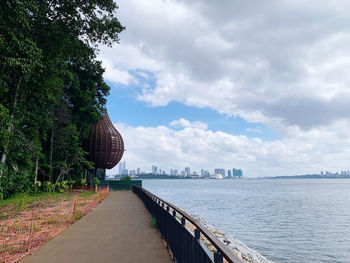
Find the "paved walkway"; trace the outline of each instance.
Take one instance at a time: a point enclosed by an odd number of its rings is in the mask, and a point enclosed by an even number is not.
[[[161,240],[160,235],[151,223],[151,219],[142,201],[134,194],[130,191],[116,191],[110,193],[108,197],[95,209],[37,250],[32,255],[28,255],[19,262],[24,263],[54,263],[63,262],[67,263],[112,262],[124,263],[131,262],[150,262],[155,263],[172,262],[169,254]]]

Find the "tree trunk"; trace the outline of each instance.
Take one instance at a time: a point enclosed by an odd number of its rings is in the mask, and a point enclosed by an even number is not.
[[[35,170],[35,174],[34,185],[38,184],[37,183],[38,168],[39,160],[39,153],[37,153],[36,158]]]
[[[64,175],[65,172],[69,170],[69,165],[66,169],[62,169],[56,181],[56,184],[58,182],[62,175]],[[67,156],[64,162],[66,163],[68,158]]]
[[[13,107],[10,120],[10,123],[7,129],[9,133],[12,133],[13,129],[13,123],[15,111],[17,103],[19,90],[20,89],[20,85],[22,80],[22,76],[21,76],[18,81],[16,87],[16,89],[14,97]],[[1,157],[1,163],[5,163],[7,155],[8,146],[8,142],[6,142],[3,148],[3,151]]]
[[[53,122],[51,125],[51,130],[50,147],[50,158],[49,162],[50,166],[49,177],[49,181],[51,181],[53,172],[53,166],[52,168],[53,158],[53,141],[54,135],[53,126]]]

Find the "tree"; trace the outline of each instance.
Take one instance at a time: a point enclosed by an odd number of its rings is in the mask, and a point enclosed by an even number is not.
[[[103,79],[103,69],[100,62],[95,59],[99,44],[110,45],[119,42],[119,34],[124,28],[115,16],[115,12],[118,7],[113,0],[80,0],[76,1],[56,0],[12,0],[0,2],[0,147],[2,165],[0,169],[0,189],[7,188],[1,181],[5,169],[8,176],[21,172],[26,174],[30,181],[37,180],[38,176],[43,180],[60,180],[66,176],[74,176],[92,165],[85,160],[85,153],[82,148],[82,142],[85,138],[92,123],[97,122],[104,111],[109,88]]]

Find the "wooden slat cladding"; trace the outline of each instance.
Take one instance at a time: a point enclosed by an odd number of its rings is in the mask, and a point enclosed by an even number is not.
[[[123,155],[124,151],[124,143],[122,138],[120,134],[111,122],[107,113],[106,113],[100,121],[91,127],[90,131],[89,140],[86,151],[89,153],[89,160],[95,163],[95,168],[110,169],[117,165],[121,159]]]

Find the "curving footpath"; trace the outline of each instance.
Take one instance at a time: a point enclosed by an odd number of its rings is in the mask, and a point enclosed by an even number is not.
[[[112,262],[124,263],[131,262],[150,262],[155,263],[172,262],[170,255],[163,243],[158,232],[151,224],[151,219],[142,201],[134,194],[130,191],[111,191],[109,195],[101,204],[88,214],[34,252],[33,255],[28,255],[19,262],[24,263],[54,263],[63,262],[67,263]]]

